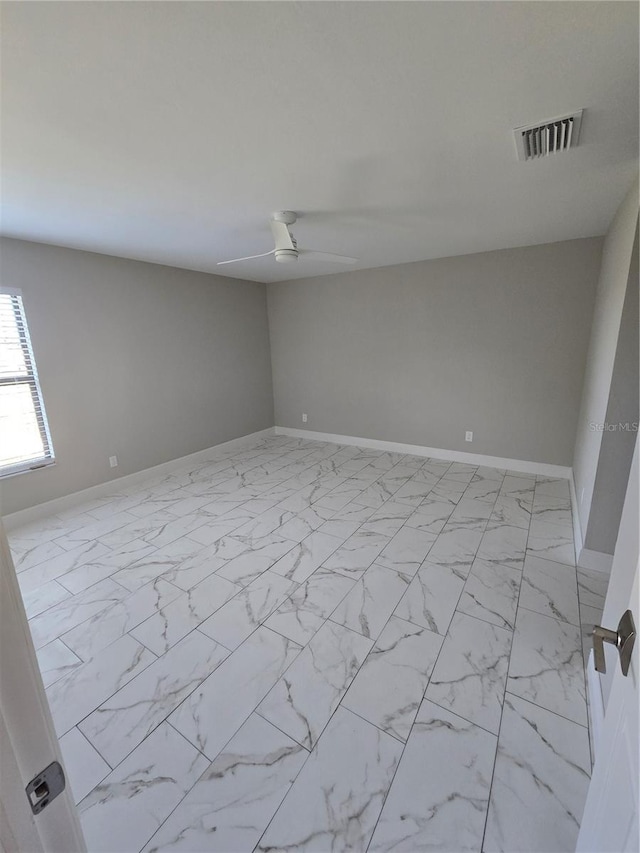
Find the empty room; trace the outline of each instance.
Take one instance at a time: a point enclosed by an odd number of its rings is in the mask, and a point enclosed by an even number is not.
[[[359,0],[127,0],[0,2],[0,850],[4,853],[392,853],[602,853],[640,850],[639,417],[639,5],[635,2]]]

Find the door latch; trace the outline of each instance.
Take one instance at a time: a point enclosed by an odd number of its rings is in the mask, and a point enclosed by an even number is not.
[[[26,792],[33,814],[39,814],[54,799],[65,789],[65,777],[63,769],[59,762],[54,761],[36,776],[26,787]]]
[[[609,643],[617,647],[620,658],[621,668],[624,677],[628,674],[633,649],[636,637],[636,630],[631,611],[629,609],[622,615],[616,632],[598,625],[594,626],[592,634],[593,639],[594,663],[596,671],[606,674],[606,664],[604,650],[604,642]]]

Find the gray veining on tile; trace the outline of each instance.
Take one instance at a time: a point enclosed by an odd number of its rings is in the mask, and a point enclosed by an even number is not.
[[[432,564],[427,561],[417,573],[395,611],[395,615],[442,635],[446,634],[465,583],[452,568],[446,565]]]
[[[560,525],[532,518],[526,550],[536,556],[557,562],[575,566],[575,557],[573,533],[572,528],[568,525]]]
[[[320,528],[334,516],[335,510],[326,508],[321,506],[316,502],[311,506],[301,511],[278,529],[279,535],[294,542],[301,542],[311,534]]]
[[[470,483],[474,476],[478,468],[479,467],[468,463],[454,462],[449,466],[444,476],[447,479],[453,480],[464,483]]]
[[[315,635],[257,708],[258,713],[308,749],[314,746],[372,646],[372,641],[328,620]]]
[[[156,608],[154,613],[130,632],[133,637],[159,656],[163,654],[240,591],[240,587],[215,574],[207,578],[187,592],[181,594],[166,604]]]
[[[424,561],[436,539],[437,535],[405,526],[396,533],[376,559],[377,564],[409,576],[414,576]]]
[[[272,571],[296,583],[300,583],[306,580],[341,544],[340,540],[325,533],[315,531],[290,550],[271,567]]]
[[[466,483],[444,478],[444,476],[433,488],[427,497],[425,503],[430,500],[435,500],[447,502],[452,505],[452,510],[462,497],[467,487]]]
[[[127,635],[123,637],[101,652],[92,660],[74,669],[47,688],[47,696],[57,734],[62,735],[75,725],[155,660],[155,656],[147,649]]]
[[[455,571],[458,576],[466,580],[482,538],[483,532],[477,529],[462,529],[450,528],[448,523],[436,540],[429,553],[429,562],[448,566]]]
[[[226,746],[146,846],[145,853],[151,853],[204,850],[225,853],[232,851],[252,851],[300,770],[308,754],[302,747],[256,714],[252,714]]]
[[[442,636],[392,615],[342,701],[343,705],[383,730],[403,741],[407,740],[443,640]]]
[[[202,562],[203,546],[186,537],[184,537],[159,549],[155,547],[148,553],[115,572],[112,578],[121,585],[132,592],[159,577],[163,576],[170,581],[178,572],[182,572],[192,559]],[[221,560],[209,569],[209,573],[223,564]]]
[[[535,491],[537,495],[545,495],[554,497],[569,498],[570,494],[569,483],[568,479],[548,477],[543,475],[537,475],[536,480]]]
[[[66,599],[30,620],[29,625],[35,647],[40,648],[75,627],[80,625],[87,620],[106,610],[112,605],[122,601],[127,595],[127,591],[108,577],[79,595]]]
[[[425,695],[431,701],[494,733],[498,732],[505,688],[511,643],[511,632],[486,622],[457,612],[452,621]]]
[[[109,547],[116,549],[135,539],[141,539],[159,548],[171,543],[186,535],[204,523],[206,519],[197,515],[185,517],[176,517],[164,509],[144,518],[138,518],[126,525],[96,538]]]
[[[265,620],[264,625],[269,628],[290,639],[301,646],[306,645],[324,623],[325,619],[311,610],[304,609],[299,607],[289,599],[286,599],[280,607],[276,610]]]
[[[82,526],[55,539],[56,543],[69,552],[81,545],[86,545],[96,541],[109,540],[102,543],[111,548],[110,542],[115,540],[121,530],[136,522],[135,516],[125,510],[114,513],[110,513],[103,518]],[[130,539],[137,538],[131,535]],[[123,539],[123,541],[131,541]]]
[[[424,850],[448,852],[477,851],[481,849],[497,740],[495,736],[426,700],[422,704],[369,847],[370,853],[413,853]]]
[[[500,491],[501,494],[516,494],[526,496],[533,500],[533,495],[535,487],[535,475],[527,475],[518,473],[514,474],[507,473],[502,483]]]
[[[323,736],[305,764],[256,849],[263,853],[311,851],[366,850],[399,760],[402,745],[395,739],[343,708],[338,708]]]
[[[477,556],[485,561],[503,566],[508,566],[521,570],[523,565],[527,543],[527,531],[518,527],[495,523],[490,521],[480,543]]]
[[[512,630],[514,626],[522,575],[517,569],[493,563],[477,557],[465,584],[457,609],[462,612],[504,628]]]
[[[247,586],[267,570],[282,556],[289,552],[294,546],[291,541],[272,534],[268,534],[256,540],[243,540],[246,546],[238,556],[232,558],[216,571],[219,575],[242,586]],[[241,541],[239,537],[234,541]]]
[[[81,825],[89,850],[104,853],[128,850],[138,851],[145,844],[206,769],[208,760],[166,723],[158,728],[92,791],[80,804],[78,808]]]
[[[170,715],[169,722],[210,759],[214,759],[292,662],[300,651],[300,646],[264,627],[260,627]]]
[[[574,850],[589,782],[590,768],[589,740],[585,728],[508,693],[505,700],[484,845],[485,853],[528,853],[533,850],[551,853]]]
[[[467,498],[465,491],[465,496],[460,500],[454,509],[447,523],[448,530],[455,530],[462,529],[484,531],[490,516],[492,512],[493,504],[484,500]]]
[[[367,486],[363,481],[358,482],[351,479],[347,479],[332,490],[329,494],[324,496],[316,502],[317,506],[322,507],[336,511],[342,508],[360,495]]]
[[[486,502],[493,505],[499,493],[503,478],[501,474],[497,474],[489,476],[476,472],[465,493],[465,498]]]
[[[275,531],[296,515],[291,511],[276,507],[254,517],[236,530],[235,535],[248,538],[262,538]]]
[[[99,581],[112,576],[118,571],[151,554],[156,549],[142,540],[133,540],[116,551],[110,551],[97,556],[93,556],[82,565],[60,576],[59,583],[74,594],[78,594]]]
[[[580,630],[577,626],[521,608],[517,616],[509,669],[508,690],[514,694],[583,725],[587,725],[586,706],[586,696]]]
[[[376,533],[391,538],[397,533],[414,511],[413,505],[403,503],[399,503],[391,499],[381,507],[376,510],[367,520],[362,519],[362,532]],[[341,517],[346,518],[350,518],[354,517],[354,513],[348,513],[349,507],[345,508],[348,514]]]
[[[439,534],[449,518],[454,508],[454,504],[438,500],[430,500],[426,498],[409,518],[406,523],[407,527],[411,527],[432,534]]]
[[[47,687],[51,684],[83,663],[80,658],[65,645],[59,638],[42,647],[36,651],[38,663],[44,686]]]
[[[389,541],[389,537],[374,532],[358,531],[349,538],[324,562],[324,566],[334,571],[357,580],[374,561]]]
[[[65,549],[59,544],[54,541],[35,541],[22,550],[13,549],[13,561],[16,572],[21,573],[42,563],[54,559],[59,556],[64,555]]]
[[[72,550],[66,552],[61,549],[53,556],[47,556],[44,562],[22,570],[18,575],[18,581],[23,594],[31,591],[53,579],[57,579],[90,561],[109,553],[109,549],[100,543],[95,541],[80,544]]]
[[[294,607],[312,612],[323,618],[327,618],[339,603],[354,586],[355,580],[341,575],[326,568],[320,567],[303,583],[289,595],[288,599]]]
[[[571,517],[571,502],[569,497],[557,497],[540,493],[537,489],[533,502],[532,517],[535,519],[565,526],[570,526],[572,522]]]
[[[234,649],[277,609],[284,600],[297,587],[294,583],[270,571],[266,571],[248,586],[243,589],[201,624],[200,630],[230,649]]]
[[[84,660],[88,660],[96,655],[99,651],[127,633],[141,622],[177,598],[181,591],[162,579],[158,578],[125,598],[117,601],[61,636],[68,647]]]
[[[389,482],[385,483],[379,480],[370,485],[354,498],[354,502],[369,507],[377,508],[393,497],[394,493],[398,491],[398,486],[395,486]]]
[[[427,496],[431,493],[439,478],[435,475],[431,474],[423,469],[419,469],[414,476],[398,489],[393,496],[394,501],[407,504],[414,507],[418,507]]]
[[[490,524],[505,524],[515,527],[519,527],[528,532],[531,516],[532,498],[528,498],[517,494],[500,494],[495,504],[490,520]]]
[[[576,571],[574,567],[539,558],[529,554],[525,560],[520,598],[520,606],[576,625],[580,625]]]
[[[246,511],[243,506],[234,505],[230,510],[227,503],[224,507],[217,507],[226,510],[218,515],[213,514],[200,526],[188,534],[186,538],[205,546],[210,546],[224,537],[236,531],[254,517],[251,513]],[[210,510],[212,505],[209,505]]]
[[[114,767],[175,709],[229,655],[229,651],[198,632],[194,631],[115,693],[80,723],[79,728],[105,759]]]
[[[450,461],[442,459],[428,458],[424,459],[421,457],[412,457],[418,460],[422,459],[422,464],[418,466],[427,472],[435,475],[440,478],[446,474],[451,465]]]
[[[410,578],[378,564],[374,563],[354,586],[331,615],[331,620],[359,633],[368,638],[375,639],[383,628],[394,609],[406,591],[410,582]]]
[[[343,542],[355,533],[361,525],[356,521],[347,521],[337,518],[332,518],[323,523],[318,529],[320,532],[325,533],[339,539],[341,544]]]

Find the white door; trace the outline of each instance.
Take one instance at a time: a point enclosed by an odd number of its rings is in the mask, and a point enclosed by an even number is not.
[[[69,786],[38,814],[33,815],[25,789],[28,783],[54,761],[62,762],[60,752],[44,690],[4,528],[0,521],[0,849],[5,853],[83,853],[86,849]]]
[[[639,757],[640,693],[640,640],[636,639],[629,671],[626,677],[622,675],[617,652],[613,646],[607,647],[606,668],[614,672],[601,735],[596,754],[594,767],[577,844],[578,853],[637,853],[640,849],[639,816],[639,787],[640,765]],[[632,578],[627,600],[615,618],[616,624],[603,626],[615,630],[625,608],[631,609],[637,631],[640,622],[639,593],[639,559],[638,536],[639,513],[638,484],[639,476],[638,447],[636,443],[612,570],[612,577],[622,574]]]

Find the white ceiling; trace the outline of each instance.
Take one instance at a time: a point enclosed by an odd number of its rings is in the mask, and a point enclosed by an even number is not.
[[[2,232],[7,235],[268,282],[344,271],[345,267],[315,262],[281,265],[270,258],[216,269],[216,261],[273,248],[267,217],[275,209],[293,209],[303,214],[293,230],[300,246],[360,257],[355,269],[603,234],[635,173],[638,153],[638,4],[631,2],[176,2],[16,2],[3,4]],[[580,148],[539,162],[517,162],[511,128],[585,107]]]

